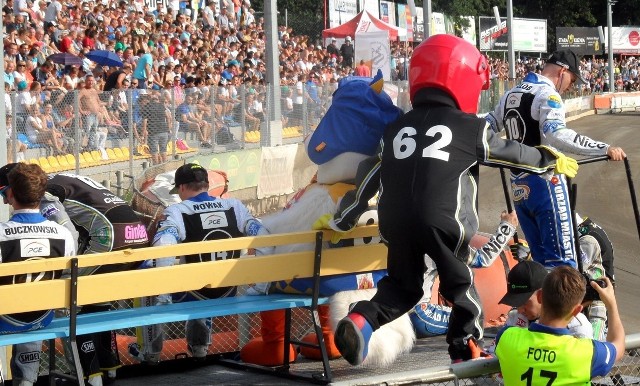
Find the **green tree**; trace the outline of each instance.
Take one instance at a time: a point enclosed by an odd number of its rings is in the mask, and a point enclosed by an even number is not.
[[[312,0],[277,0],[278,18],[278,25],[286,25],[292,28],[295,35],[304,35],[309,36],[310,40],[314,42],[321,37],[321,33],[324,28],[324,1]],[[254,0],[251,5],[259,16],[263,15],[264,0]]]

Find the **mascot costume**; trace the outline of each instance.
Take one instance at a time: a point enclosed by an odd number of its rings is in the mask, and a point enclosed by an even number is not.
[[[394,106],[388,95],[382,91],[382,75],[380,70],[375,78],[349,77],[342,79],[337,90],[334,94],[331,106],[315,131],[307,139],[305,143],[308,156],[319,167],[313,182],[295,194],[283,211],[262,219],[263,224],[271,234],[310,230],[315,220],[323,214],[335,212],[341,199],[347,191],[354,189],[352,184],[359,162],[375,153],[385,127],[401,115],[402,111]],[[350,304],[373,296],[377,281],[385,275],[386,271],[376,271],[368,273],[330,276],[321,278],[320,296],[331,296],[330,306],[320,306],[318,310],[325,345],[330,359],[341,357],[333,342],[333,326],[346,315]],[[241,349],[241,357],[244,362],[270,366],[282,365],[284,358],[283,346],[285,312],[279,311],[261,312],[261,336],[252,340]],[[368,357],[364,364],[370,366],[384,366],[393,362],[401,353],[409,351],[413,346],[415,335],[409,317],[405,316],[373,333]],[[274,282],[275,292],[296,293],[311,293],[312,279],[296,279],[291,281]],[[377,223],[377,214],[374,204],[359,220],[359,225]],[[313,249],[313,245],[298,244],[276,247],[276,253],[285,253],[294,250]],[[301,346],[301,354],[310,359],[321,359],[319,350]],[[327,246],[337,247],[364,242],[363,240],[343,240]],[[317,337],[313,333],[302,340],[317,343]],[[295,350],[291,345],[289,358],[296,358]]]

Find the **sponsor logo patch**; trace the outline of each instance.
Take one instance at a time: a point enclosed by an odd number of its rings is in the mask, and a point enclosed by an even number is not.
[[[22,257],[35,257],[50,256],[50,244],[48,239],[20,239],[20,245],[21,253]]]
[[[562,102],[559,96],[555,95],[550,95],[547,102],[550,107],[555,108],[559,108],[562,106]]]
[[[93,342],[91,339],[90,341],[84,342],[81,346],[81,351],[85,353],[93,352],[95,351],[95,347]]]
[[[225,212],[211,212],[207,213],[200,214],[201,222],[203,229],[211,229],[227,227],[228,225],[228,221]]]
[[[40,352],[38,351],[34,351],[30,352],[20,353],[18,359],[20,363],[28,363],[39,362],[40,358]]]
[[[527,199],[530,193],[530,189],[528,186],[524,185],[519,185],[512,183],[512,185],[513,197],[514,201],[519,201]]]

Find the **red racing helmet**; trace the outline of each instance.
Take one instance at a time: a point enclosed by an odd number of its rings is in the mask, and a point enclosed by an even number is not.
[[[489,89],[490,81],[489,66],[485,56],[481,54],[475,46],[460,38],[451,35],[439,34],[429,38],[418,46],[414,51],[410,61],[409,74],[409,83],[410,99],[413,104],[415,94],[421,89],[427,87],[439,88],[449,93],[454,99],[461,110],[467,113],[477,113],[478,103],[481,90]]]

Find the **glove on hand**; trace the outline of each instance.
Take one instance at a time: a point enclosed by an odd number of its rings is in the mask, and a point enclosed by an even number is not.
[[[572,178],[576,176],[579,167],[577,161],[550,147],[544,146],[540,146],[550,152],[554,156],[556,157],[556,165],[554,171],[557,174],[565,174],[567,177]]]
[[[335,244],[339,242],[349,231],[336,231],[330,224],[334,214],[328,213],[319,217],[312,225],[312,229],[316,230],[320,230],[325,229],[333,230],[334,232],[331,238],[331,243]]]
[[[530,256],[530,249],[526,241],[520,241],[520,242],[509,245],[512,256],[518,261],[528,260]]]

